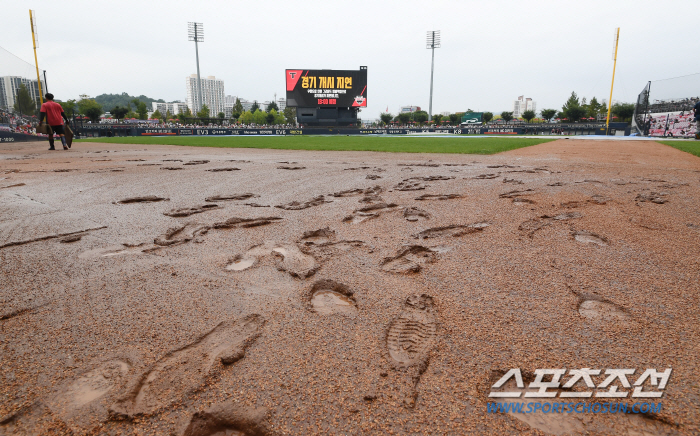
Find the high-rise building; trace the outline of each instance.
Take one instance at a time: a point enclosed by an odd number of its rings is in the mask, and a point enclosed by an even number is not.
[[[535,112],[536,112],[536,102],[529,98],[525,98],[524,96],[520,96],[514,101],[513,112],[513,117],[516,119],[521,117],[524,112],[529,110]]]
[[[237,96],[226,95],[224,99],[224,111],[225,117],[226,119],[230,119],[232,115],[233,111],[237,98]]]
[[[209,109],[210,118],[216,117],[219,112],[224,112],[224,84],[223,80],[214,78],[216,76],[210,76],[201,79],[202,102],[200,101],[199,90],[196,73],[186,78],[186,82],[187,98],[186,96],[187,105],[194,114],[201,109],[202,104],[206,104]]]
[[[278,99],[277,103],[279,110],[280,114],[282,112],[286,109],[286,98],[282,98]]]
[[[152,112],[155,112],[157,109],[162,115],[166,116],[168,111],[174,116],[180,113],[185,113],[187,106],[185,103],[177,101],[179,102],[162,103],[164,102],[152,102]]]
[[[410,113],[414,112],[422,110],[421,109],[421,108],[417,106],[403,106],[400,108],[400,112],[403,113]]]
[[[39,104],[39,94],[38,81],[18,76],[4,76],[0,78],[0,108],[13,109],[16,99],[17,93],[21,84],[25,85],[31,98]],[[42,80],[42,92],[46,90],[45,84]]]

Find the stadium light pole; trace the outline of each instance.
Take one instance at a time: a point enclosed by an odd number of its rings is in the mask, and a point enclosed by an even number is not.
[[[188,22],[188,40],[195,42],[196,51],[197,73],[197,80],[199,99],[199,105],[195,105],[195,114],[201,110],[201,106],[203,103],[203,97],[201,85],[200,72],[198,52],[198,42],[203,42],[203,24],[194,22]]]
[[[434,64],[434,50],[441,47],[440,42],[440,31],[439,30],[435,31],[428,31],[427,33],[426,48],[432,50],[431,72],[430,89],[429,114],[429,121],[433,120],[432,119],[432,110],[433,88]]]

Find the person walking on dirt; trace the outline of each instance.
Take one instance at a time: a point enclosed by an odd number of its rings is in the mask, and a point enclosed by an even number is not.
[[[63,120],[65,120],[68,125],[68,120],[61,105],[53,101],[54,97],[52,93],[47,93],[45,97],[47,101],[41,105],[40,112],[40,117],[39,126],[43,125],[42,124],[45,117],[48,125],[52,128],[53,133],[49,133],[48,137],[50,146],[49,150],[55,150],[54,145],[54,139],[53,134],[58,134],[63,145],[63,150],[68,150],[69,146],[67,145],[64,131]]]

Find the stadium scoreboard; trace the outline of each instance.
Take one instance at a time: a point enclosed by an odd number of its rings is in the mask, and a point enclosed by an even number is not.
[[[290,69],[285,70],[286,80],[286,92],[287,106],[294,107],[352,107],[359,108],[367,106],[367,68],[361,66],[359,70],[312,70]]]

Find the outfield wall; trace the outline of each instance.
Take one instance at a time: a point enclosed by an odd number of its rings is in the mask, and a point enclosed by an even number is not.
[[[593,124],[564,124],[501,126],[484,126],[478,127],[437,129],[433,128],[413,129],[371,128],[362,129],[337,127],[329,128],[278,129],[272,128],[257,128],[251,129],[223,127],[219,128],[137,128],[130,126],[98,125],[90,125],[78,126],[73,130],[79,130],[82,137],[156,136],[263,136],[278,135],[282,136],[347,135],[359,136],[370,135],[508,135],[606,135],[605,124],[591,123]],[[629,135],[630,127],[625,123],[611,123],[608,135]]]

